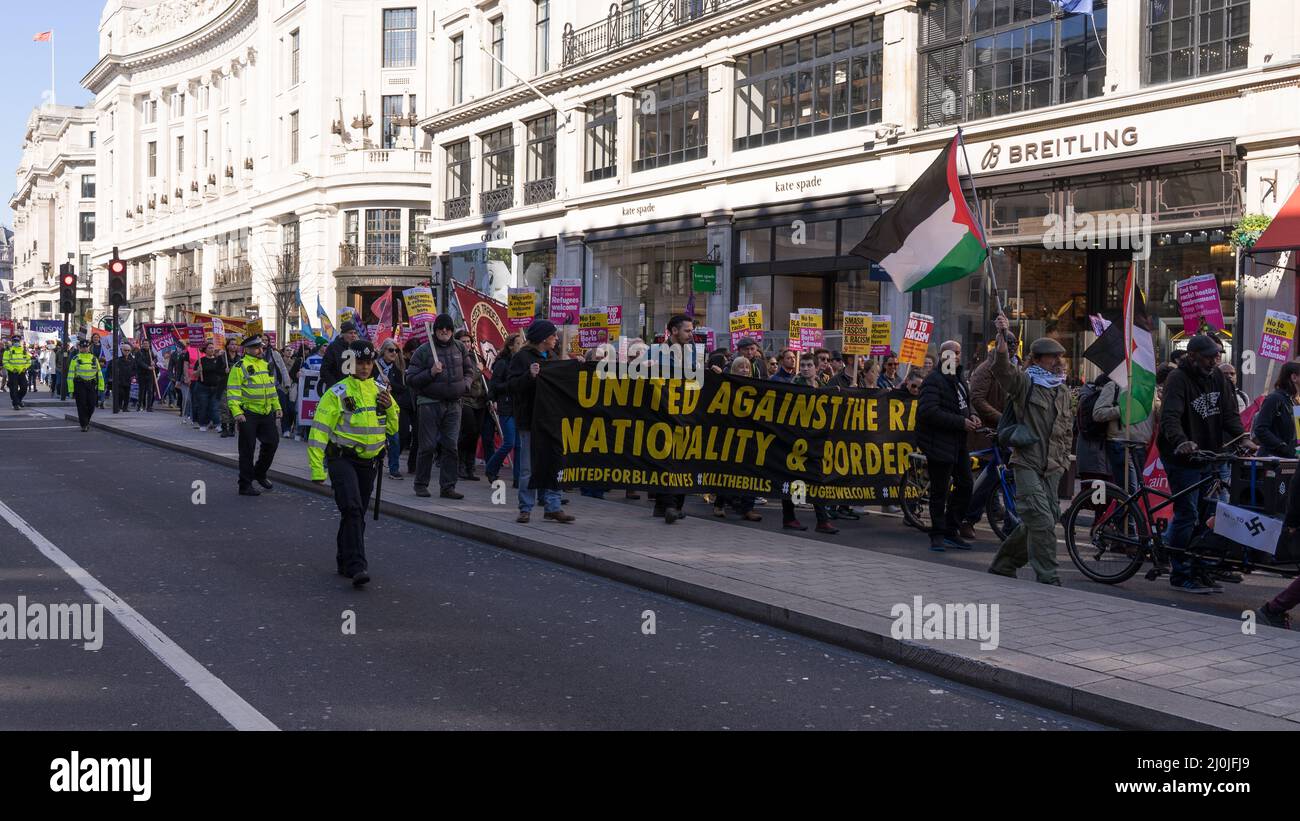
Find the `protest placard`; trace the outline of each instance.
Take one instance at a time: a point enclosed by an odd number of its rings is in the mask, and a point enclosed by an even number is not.
[[[917,367],[923,366],[927,352],[934,325],[934,317],[913,312],[908,316],[898,361]]]

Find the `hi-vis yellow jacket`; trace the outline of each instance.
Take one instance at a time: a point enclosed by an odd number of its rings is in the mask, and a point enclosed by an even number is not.
[[[3,367],[8,371],[15,373],[24,373],[31,367],[31,357],[27,353],[22,345],[13,345],[4,351],[3,362]]]
[[[245,355],[232,369],[228,377],[227,390],[227,400],[231,416],[239,416],[246,412],[267,415],[281,409],[274,382],[266,361],[256,356]]]
[[[398,432],[399,410],[395,400],[381,418],[376,399],[381,389],[373,379],[361,380],[348,376],[328,389],[319,402],[312,420],[308,443],[308,453],[312,481],[326,479],[324,460],[326,446],[331,443],[364,459],[372,459],[380,454],[388,437]]]
[[[97,380],[97,389],[101,392],[105,390],[105,382],[98,358],[94,355],[89,353],[78,353],[70,360],[68,368],[67,387],[69,394],[74,391],[75,382]]]

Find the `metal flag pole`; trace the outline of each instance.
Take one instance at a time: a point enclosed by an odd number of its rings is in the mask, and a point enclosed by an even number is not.
[[[967,175],[970,180],[976,207],[974,213],[975,222],[987,251],[985,263],[989,282],[989,289],[993,296],[998,314],[1003,314],[1003,308],[997,287],[996,277],[991,258],[991,250],[988,243],[987,233],[982,221],[982,206],[973,172],[973,167],[970,162],[964,141],[963,130],[959,125],[957,132],[957,139],[962,151],[963,158],[967,167]]]
[[[51,65],[51,80],[50,99],[52,107],[56,105],[56,98],[55,63],[55,51],[54,30],[51,28],[49,41],[50,45]]]

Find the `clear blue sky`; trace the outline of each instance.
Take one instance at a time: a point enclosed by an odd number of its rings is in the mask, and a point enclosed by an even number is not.
[[[0,176],[4,181],[0,188],[0,224],[12,226],[12,214],[7,204],[14,191],[16,170],[21,158],[23,131],[30,112],[42,103],[50,82],[50,44],[32,41],[33,35],[50,29],[54,30],[56,101],[62,105],[87,105],[93,96],[80,85],[80,80],[98,60],[98,24],[104,5],[103,0],[5,0],[0,19],[0,78],[4,78],[4,93],[0,95]]]

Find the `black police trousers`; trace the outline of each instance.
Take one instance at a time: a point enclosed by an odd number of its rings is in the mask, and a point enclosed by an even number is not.
[[[79,424],[83,427],[88,426],[98,401],[98,387],[96,381],[86,380],[75,380],[73,393],[76,405]]]
[[[26,373],[20,373],[11,371],[8,375],[8,389],[14,410],[21,404],[27,393]]]
[[[327,457],[326,464],[337,507],[342,515],[337,535],[336,561],[338,570],[348,577],[368,568],[364,547],[365,517],[375,483],[378,460],[364,461],[343,456]]]
[[[265,480],[272,463],[280,438],[278,423],[274,414],[258,414],[244,410],[245,422],[238,425],[239,479],[239,489],[249,489],[255,479]],[[255,464],[254,453],[258,442],[262,445]]]

